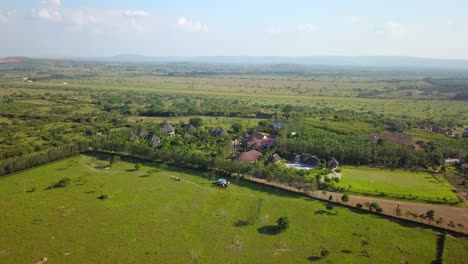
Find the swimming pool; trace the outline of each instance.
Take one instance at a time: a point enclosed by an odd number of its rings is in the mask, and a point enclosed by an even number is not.
[[[315,168],[315,167],[307,165],[294,163],[288,163],[285,165],[289,168],[292,168],[302,170],[310,170]]]

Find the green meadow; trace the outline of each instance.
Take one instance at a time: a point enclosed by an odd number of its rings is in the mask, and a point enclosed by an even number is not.
[[[138,170],[134,170],[136,160],[123,160],[108,168],[110,156],[94,154],[77,156],[0,178],[0,206],[3,212],[0,217],[0,263],[35,263],[46,256],[50,263],[311,263],[430,263],[438,258],[438,232],[415,224],[405,223],[339,206],[327,213],[326,203],[296,195],[245,182],[222,189],[213,186],[213,181],[203,173],[147,162]],[[290,219],[290,228],[282,233],[273,232],[276,220],[285,215]],[[467,245],[462,241],[452,240],[448,251],[457,250],[456,258],[463,258],[461,249]],[[65,188],[49,188],[65,177],[72,179]],[[344,168],[344,175],[350,174],[353,168]],[[102,195],[106,195],[108,199],[97,199]]]
[[[392,197],[400,197],[405,196],[406,199],[414,199],[424,201],[428,201],[441,202],[445,199],[450,202],[454,202],[458,201],[456,194],[451,191],[451,186],[442,178],[438,175],[425,172],[415,172],[399,169],[394,170],[374,168],[362,166],[357,167],[347,166],[342,167],[342,176],[340,182],[335,185],[347,189],[351,186],[349,192],[361,194],[379,195],[381,193],[385,193]]]

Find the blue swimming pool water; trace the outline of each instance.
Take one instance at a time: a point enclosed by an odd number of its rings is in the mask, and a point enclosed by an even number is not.
[[[316,168],[315,167],[302,164],[296,164],[288,163],[286,164],[288,168],[300,169],[304,169],[308,170]]]

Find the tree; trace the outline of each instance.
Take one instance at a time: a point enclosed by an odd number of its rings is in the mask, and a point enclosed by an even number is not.
[[[452,227],[453,227],[454,229],[455,225],[454,221],[450,221],[447,225],[447,226]]]
[[[436,224],[439,225],[443,223],[444,221],[445,220],[441,217],[440,217],[436,220]]]
[[[428,210],[425,214],[424,218],[426,218],[430,221],[429,222],[436,220],[434,218],[435,214],[434,210]]]
[[[135,171],[139,171],[142,166],[142,164],[141,163],[137,163],[137,165],[136,163],[134,167]]]
[[[243,131],[243,125],[239,123],[235,123],[231,125],[232,130],[236,133],[240,133],[239,132]]]
[[[275,222],[277,223],[277,227],[280,232],[287,230],[289,227],[289,221],[288,217],[281,217]]]
[[[342,194],[341,201],[346,203],[347,202],[349,201],[349,196],[346,194],[344,194],[343,196]]]
[[[203,119],[199,117],[193,117],[189,119],[189,123],[193,125],[193,126],[197,128],[200,127],[203,123]]]
[[[399,204],[398,204],[395,210],[396,217],[397,216],[401,216],[402,215],[402,211]]]
[[[111,166],[116,163],[120,161],[121,161],[121,160],[120,156],[116,155],[115,156],[114,155],[110,161],[110,166]]]
[[[263,128],[264,128],[268,127],[269,123],[268,121],[263,120],[259,122],[258,121],[258,125]]]

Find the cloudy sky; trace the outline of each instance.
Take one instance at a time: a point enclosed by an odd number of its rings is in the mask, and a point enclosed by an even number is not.
[[[193,1],[125,0],[0,0],[0,57],[16,55],[38,57],[91,56],[110,56],[120,54],[138,54],[152,56],[235,56],[239,55],[260,56],[364,55],[400,55],[439,58],[451,58],[468,59],[468,1],[464,0],[297,0],[282,1],[270,0],[237,0],[233,1],[207,0]]]

